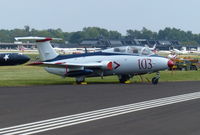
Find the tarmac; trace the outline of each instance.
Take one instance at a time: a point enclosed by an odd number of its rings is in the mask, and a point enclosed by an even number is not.
[[[22,124],[41,121],[64,116],[70,116],[76,114],[98,110],[106,108],[138,103],[151,100],[197,92],[200,92],[200,82],[194,82],[162,82],[157,85],[147,84],[149,83],[125,84],[100,84],[78,85],[55,85],[41,86],[19,87],[0,87],[0,133],[1,135],[1,129]],[[153,108],[151,108],[137,111],[111,117],[82,123],[37,133],[37,135],[93,135],[138,135],[170,135],[174,134],[179,135],[200,135],[200,99],[196,99],[187,101]]]

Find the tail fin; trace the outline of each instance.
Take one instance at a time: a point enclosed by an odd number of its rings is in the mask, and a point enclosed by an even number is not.
[[[151,48],[147,45],[144,46],[148,48],[152,51],[156,50],[156,44],[153,44],[155,45]]]
[[[35,41],[40,55],[40,59],[43,61],[49,60],[54,58],[58,56],[58,54],[53,48],[50,43],[51,40],[63,40],[59,38],[54,38],[38,37],[16,37],[15,40],[33,40]]]
[[[154,47],[153,45],[152,50],[156,50],[156,44],[154,44]]]

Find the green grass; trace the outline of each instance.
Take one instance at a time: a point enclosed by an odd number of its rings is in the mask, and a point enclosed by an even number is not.
[[[61,79],[62,78],[48,73],[43,70],[43,69],[39,67],[23,66],[13,66],[11,67],[0,67],[0,75],[1,77],[0,82],[0,86],[18,86],[35,85],[39,85],[52,84],[56,84],[63,83],[67,80]]]
[[[74,78],[64,78],[51,74],[47,73],[44,69],[40,67],[26,66],[9,66],[11,67],[6,66],[2,66],[1,68],[0,66],[0,75],[1,77],[0,82],[0,86],[22,86],[41,85],[48,85],[67,84],[74,84],[75,81]],[[168,71],[162,71],[160,81],[165,81],[169,82],[174,81],[191,81],[195,80],[196,81],[200,81],[200,71],[172,71],[174,72]],[[88,78],[86,80],[87,82],[91,84],[96,83],[118,83],[118,78],[115,76],[111,76],[107,77],[104,77],[103,81],[100,77]],[[131,81],[135,83],[141,82],[141,80],[139,76],[135,76]],[[147,78],[151,79],[156,74],[147,74],[149,75],[144,75],[143,78]],[[146,83],[148,81],[145,79],[144,79]]]

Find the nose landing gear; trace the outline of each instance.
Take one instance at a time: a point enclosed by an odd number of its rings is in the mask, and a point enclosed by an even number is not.
[[[157,84],[158,84],[160,76],[160,72],[157,72],[155,77],[152,78],[152,84],[156,85]]]

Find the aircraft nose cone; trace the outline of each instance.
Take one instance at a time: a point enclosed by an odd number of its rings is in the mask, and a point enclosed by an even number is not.
[[[174,62],[171,60],[169,60],[167,64],[169,68],[172,68],[174,66]]]
[[[29,61],[30,59],[27,55],[21,54],[17,54],[13,59],[14,62],[17,66],[19,64],[23,64]]]
[[[21,59],[22,63],[25,63],[29,61],[30,59],[28,56],[24,55],[23,56]]]

